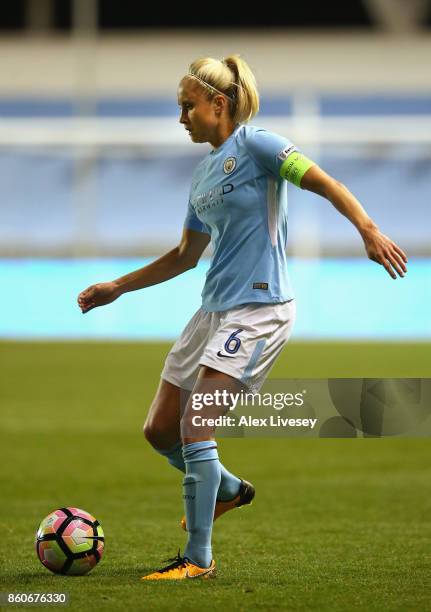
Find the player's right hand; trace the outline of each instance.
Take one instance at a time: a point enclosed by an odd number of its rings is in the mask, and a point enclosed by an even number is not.
[[[83,314],[96,307],[108,304],[112,302],[120,296],[121,292],[117,285],[113,282],[105,282],[92,285],[80,293],[77,299],[79,307],[80,307]]]

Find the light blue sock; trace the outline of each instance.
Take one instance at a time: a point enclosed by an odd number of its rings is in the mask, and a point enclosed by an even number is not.
[[[217,500],[222,501],[229,501],[238,495],[240,487],[241,480],[231,473],[220,463],[221,471],[221,480],[217,495]]]
[[[220,463],[221,473],[221,480],[217,495],[217,500],[224,501],[229,501],[238,495],[241,480],[231,473]],[[160,454],[166,457],[169,463],[176,468],[184,473],[186,472],[186,469],[183,456],[183,447],[181,441],[169,449],[154,449]]]
[[[220,483],[221,473],[216,441],[207,440],[183,445],[183,455],[186,467],[186,473],[183,481],[184,501],[188,535],[188,541],[183,555],[196,565],[206,568],[210,566],[212,558],[211,539],[214,511],[217,493]]]
[[[169,449],[162,449],[154,448],[158,453],[166,457],[170,465],[185,473],[185,466],[182,449],[183,449],[182,441],[180,441]]]

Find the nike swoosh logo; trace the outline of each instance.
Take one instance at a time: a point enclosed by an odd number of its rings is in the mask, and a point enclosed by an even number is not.
[[[234,356],[232,356],[226,355],[221,353],[221,351],[218,351],[217,354],[217,356],[222,357],[230,358],[234,358]]]
[[[195,576],[189,575],[188,568],[186,571],[185,577],[191,579],[202,577],[210,572],[215,568],[211,567],[207,569],[207,571],[194,575]]]

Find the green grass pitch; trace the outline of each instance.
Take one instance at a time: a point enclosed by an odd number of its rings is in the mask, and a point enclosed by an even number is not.
[[[254,505],[228,514],[215,523],[213,541],[219,577],[212,581],[186,581],[179,583],[141,583],[139,578],[184,547],[185,535],[178,526],[182,511],[181,476],[146,444],[141,429],[168,348],[167,344],[77,343],[5,343],[0,344],[1,377],[0,390],[1,416],[1,590],[15,592],[68,592],[71,610],[320,610],[341,611],[429,610],[431,598],[431,453],[431,442],[426,439],[311,440],[287,439],[225,439],[219,441],[220,457],[227,467],[257,485]],[[425,344],[290,344],[271,373],[271,377],[322,377],[365,376],[414,377],[431,375],[430,346]],[[64,504],[83,508],[98,517],[106,534],[106,555],[89,576],[74,578],[54,576],[39,563],[33,548],[34,534],[42,517]]]

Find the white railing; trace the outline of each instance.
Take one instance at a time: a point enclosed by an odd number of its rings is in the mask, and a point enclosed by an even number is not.
[[[114,147],[118,146],[143,147],[174,146],[195,152],[189,137],[175,118],[148,117],[144,118],[56,118],[42,119],[26,118],[0,119],[0,146],[89,146]],[[424,144],[431,143],[431,115],[354,116],[324,117],[313,115],[301,117],[262,116],[251,123],[286,136],[292,141],[310,145],[329,144]]]

